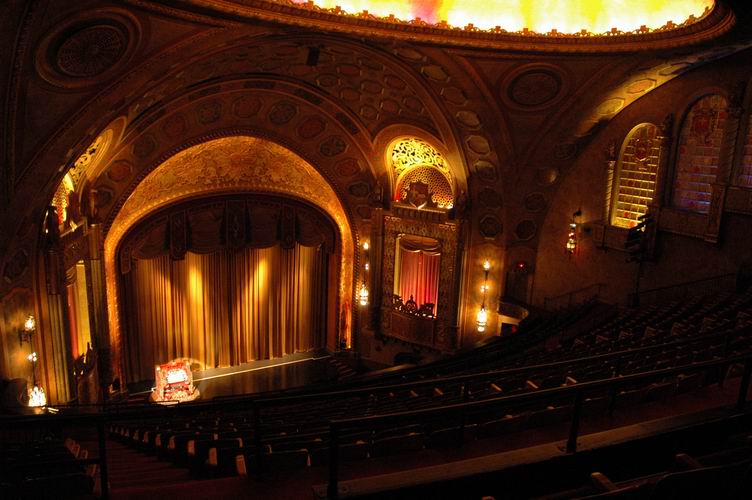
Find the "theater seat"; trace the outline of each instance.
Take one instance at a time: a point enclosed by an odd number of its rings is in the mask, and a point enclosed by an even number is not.
[[[515,415],[507,415],[502,418],[489,421],[479,426],[476,432],[476,438],[481,439],[487,437],[495,436],[517,431],[526,426],[529,418],[528,412]]]
[[[406,435],[394,436],[381,439],[375,439],[373,443],[372,456],[384,456],[414,452],[424,449],[424,434],[420,433],[411,433]]]
[[[338,455],[339,460],[344,462],[365,459],[369,457],[371,449],[371,444],[364,441],[344,444],[339,446]],[[330,447],[324,447],[314,450],[310,454],[311,466],[328,465],[331,452]]]

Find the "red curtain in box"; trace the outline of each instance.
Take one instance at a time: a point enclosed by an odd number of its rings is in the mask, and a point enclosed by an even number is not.
[[[409,250],[401,245],[400,250],[401,254],[399,274],[399,294],[406,303],[412,297],[419,307],[425,303],[437,304],[440,269],[441,253],[421,250]],[[434,306],[434,314],[437,312]]]

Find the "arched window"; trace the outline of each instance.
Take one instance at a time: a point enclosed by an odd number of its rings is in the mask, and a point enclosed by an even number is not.
[[[629,228],[637,224],[639,216],[645,214],[655,194],[656,184],[660,162],[660,142],[658,138],[658,127],[652,124],[641,124],[634,128],[627,136],[621,148],[615,179],[611,211],[611,224],[615,226]]]
[[[751,114],[748,125],[743,150],[738,179],[738,185],[746,187],[752,187],[752,116]]]
[[[426,142],[416,138],[398,140],[391,148],[391,162],[394,173],[395,184],[394,189],[396,201],[407,201],[412,184],[419,184],[423,186],[429,199],[427,204],[447,209],[452,208],[454,201],[453,178],[448,165],[441,154]]]
[[[712,186],[716,178],[725,125],[727,120],[727,100],[720,95],[714,94],[703,97],[694,104],[685,119],[680,133],[672,200],[675,207],[701,213],[708,213],[710,205]]]

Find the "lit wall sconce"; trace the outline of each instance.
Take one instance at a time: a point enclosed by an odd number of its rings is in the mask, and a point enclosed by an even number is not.
[[[370,270],[370,263],[369,252],[370,246],[368,241],[364,241],[362,244],[364,263],[363,281],[359,290],[358,295],[359,302],[361,306],[366,306],[368,303],[368,296],[369,294],[366,282],[369,270]]]
[[[33,333],[34,335],[36,325],[34,315],[29,315],[24,323],[24,329],[18,332],[19,342],[20,347],[24,342],[29,342],[31,345],[33,338]]]
[[[478,332],[484,332],[487,324],[487,312],[485,308],[485,304],[483,304],[477,314],[476,318],[477,324],[477,328]]]
[[[488,315],[485,304],[486,298],[486,293],[488,289],[488,283],[487,285],[488,275],[491,267],[490,263],[487,259],[483,264],[484,274],[484,280],[483,284],[481,288],[483,295],[482,303],[481,307],[476,316],[477,330],[481,333],[485,331],[487,324],[488,319]]]
[[[18,332],[19,344],[21,347],[25,341],[30,344],[30,353],[27,357],[27,359],[32,365],[31,371],[32,377],[32,389],[29,390],[30,399],[32,396],[32,390],[37,389],[35,396],[39,402],[39,394],[41,390],[41,397],[44,398],[44,393],[42,389],[37,386],[36,377],[36,365],[38,358],[33,346],[33,337],[36,327],[35,319],[33,315],[29,315],[24,323],[24,328]],[[39,405],[32,405],[30,400],[30,406],[42,406],[45,404]]]
[[[577,230],[578,225],[577,220],[581,214],[581,210],[577,210],[577,211],[573,213],[571,222],[569,224],[569,228],[567,240],[566,245],[566,252],[570,257],[576,253],[578,247]]]
[[[359,298],[359,302],[361,306],[364,306],[368,304],[368,298],[369,294],[365,281],[361,284],[361,286],[358,294]]]

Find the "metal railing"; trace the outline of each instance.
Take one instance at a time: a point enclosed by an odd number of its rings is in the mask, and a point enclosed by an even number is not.
[[[465,417],[468,412],[473,410],[513,406],[520,403],[539,400],[546,401],[553,397],[571,396],[573,400],[572,412],[566,447],[566,452],[571,454],[576,452],[585,394],[600,389],[608,389],[610,396],[609,408],[613,408],[618,388],[631,384],[659,379],[674,375],[700,372],[717,367],[726,367],[734,363],[744,362],[744,369],[736,403],[737,410],[743,410],[746,406],[750,377],[752,373],[752,351],[745,354],[722,359],[657,370],[596,381],[580,383],[564,387],[540,390],[533,392],[478,401],[471,401],[438,407],[356,418],[338,419],[330,421],[330,438],[329,481],[327,485],[327,499],[336,500],[339,496],[339,437],[343,430],[376,425],[402,423],[436,416],[449,417],[456,416],[460,422],[458,434],[460,446],[462,443]]]
[[[543,308],[548,311],[558,311],[571,308],[571,307],[583,304],[589,300],[599,298],[603,289],[607,287],[607,284],[601,283],[596,283],[557,296],[544,298]]]
[[[682,300],[691,296],[716,295],[726,292],[734,292],[736,285],[737,277],[737,273],[730,273],[712,277],[661,287],[644,290],[634,293],[629,294],[628,299],[628,304],[638,304],[643,305],[676,300]]]
[[[173,418],[180,415],[193,415],[213,411],[250,411],[252,415],[252,430],[256,447],[257,463],[262,464],[263,427],[261,423],[261,410],[266,408],[324,400],[334,400],[385,393],[404,391],[437,385],[462,384],[463,399],[467,400],[475,384],[507,376],[549,371],[586,363],[590,364],[608,360],[614,360],[613,378],[597,382],[584,382],[563,389],[570,391],[577,387],[588,389],[612,380],[619,384],[636,376],[646,376],[652,373],[621,376],[622,358],[637,356],[682,345],[723,340],[727,355],[733,336],[748,334],[752,326],[716,333],[708,333],[649,346],[624,349],[620,351],[541,364],[444,377],[440,377],[410,382],[344,390],[260,397],[256,395],[245,395],[166,406],[150,404],[56,405],[59,413],[21,416],[0,416],[0,424],[8,428],[12,426],[28,426],[35,427],[71,425],[80,427],[93,425],[97,428],[99,453],[98,458],[86,459],[81,464],[98,463],[103,499],[108,497],[106,449],[106,426],[112,422],[138,419],[161,418]],[[539,397],[544,398],[561,389],[544,389],[525,394],[472,402],[462,403],[480,407],[500,401],[522,401]],[[453,412],[457,404],[404,412],[396,415],[417,415],[439,413],[443,410]],[[383,416],[375,416],[331,421],[336,428],[341,422],[372,421]],[[708,363],[699,363],[682,367],[689,371]],[[387,414],[384,418],[393,418],[395,414]],[[654,373],[670,373],[663,370]]]

